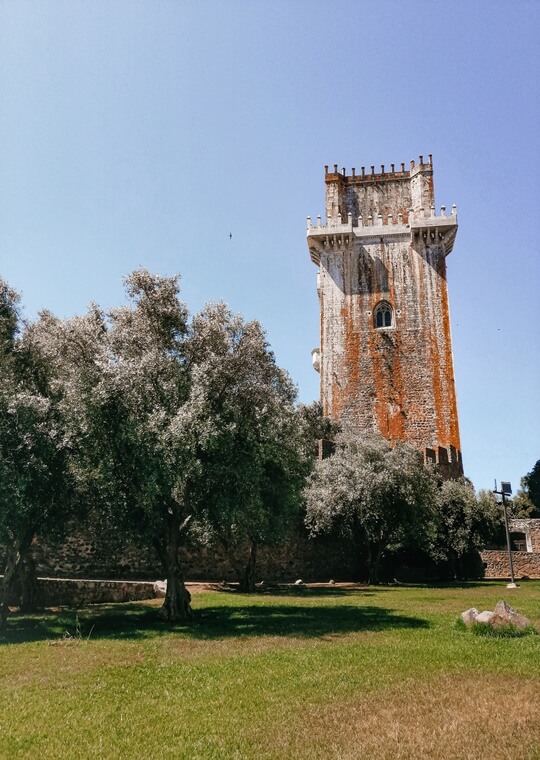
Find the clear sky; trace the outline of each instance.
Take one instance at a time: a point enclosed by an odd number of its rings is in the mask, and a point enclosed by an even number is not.
[[[465,471],[478,488],[493,488],[493,478],[511,480],[515,488],[540,456],[539,155],[540,5],[537,1],[335,0],[53,0],[47,1],[3,0],[0,6],[0,275],[21,293],[29,316],[46,307],[62,317],[82,312],[92,299],[107,308],[123,301],[122,277],[140,265],[160,274],[181,273],[183,297],[194,312],[207,301],[224,300],[244,316],[261,320],[280,365],[289,370],[304,403],[318,398],[318,375],[311,369],[310,352],[320,341],[314,266],[310,261],[305,238],[305,217],[324,213],[324,164],[352,167],[399,163],[433,153],[437,206],[458,204],[459,233],[448,266],[456,381]]]

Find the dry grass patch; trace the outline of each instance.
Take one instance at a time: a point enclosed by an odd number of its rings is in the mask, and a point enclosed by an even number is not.
[[[337,758],[348,760],[365,757],[371,760],[393,760],[419,758],[464,760],[488,756],[493,760],[511,760],[540,757],[540,724],[539,689],[537,681],[489,675],[461,676],[442,674],[426,682],[409,679],[385,689],[378,695],[360,693],[349,702],[306,711],[303,728],[291,747],[276,746],[275,758],[285,749],[285,757]]]

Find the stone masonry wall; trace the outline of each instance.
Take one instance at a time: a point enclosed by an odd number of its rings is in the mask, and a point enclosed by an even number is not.
[[[515,578],[527,578],[540,579],[540,519],[510,519],[509,524],[511,540],[519,533],[526,537],[527,551],[512,551],[512,561]],[[507,550],[497,549],[481,551],[481,557],[484,564],[485,578],[510,578],[508,555]]]
[[[37,540],[32,547],[38,575],[66,579],[88,579],[154,581],[163,578],[163,570],[153,550],[125,542],[112,531],[88,528],[73,530],[64,541],[46,544]],[[358,576],[358,560],[354,550],[346,541],[311,540],[301,530],[282,546],[261,548],[258,553],[258,579],[292,582],[299,578],[306,580],[353,579]],[[220,546],[183,547],[180,552],[185,578],[191,581],[237,581],[238,577],[227,555]],[[0,569],[3,565],[4,554],[0,546]]]
[[[45,606],[61,605],[78,606],[89,604],[113,603],[151,599],[155,596],[152,582],[128,581],[94,580],[44,578],[38,578],[36,590],[40,605]],[[12,604],[17,604],[16,598]]]
[[[484,564],[486,579],[504,579],[510,577],[508,555],[507,551],[499,550],[486,550],[481,553],[481,558]],[[514,570],[514,575],[516,579],[525,578],[540,579],[540,552],[516,552],[512,551],[512,562]]]

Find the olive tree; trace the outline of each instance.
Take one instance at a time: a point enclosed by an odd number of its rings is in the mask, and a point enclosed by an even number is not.
[[[473,485],[468,479],[463,477],[457,480],[447,480],[440,483],[437,501],[438,510],[437,533],[432,554],[438,560],[444,559],[448,562],[451,576],[460,579],[464,577],[464,558],[473,551],[479,550],[485,543],[490,541],[500,531],[501,521],[501,511],[494,498],[492,493],[476,495]]]
[[[336,530],[352,536],[365,553],[369,572],[369,582],[378,582],[381,559],[384,555],[406,546],[428,548],[434,537],[434,521],[436,513],[436,479],[431,471],[424,466],[421,454],[406,443],[398,443],[393,447],[383,438],[360,438],[352,431],[345,431],[336,437],[334,454],[318,463],[309,480],[304,492],[306,503],[306,523],[312,535]]]
[[[294,523],[298,512],[306,459],[299,416],[294,406],[296,391],[287,374],[277,366],[260,324],[255,321],[246,322],[238,315],[234,315],[223,303],[208,307],[193,320],[193,337],[191,348],[193,355],[205,368],[205,378],[209,386],[210,412],[216,431],[202,456],[201,512],[213,538],[223,546],[240,580],[240,590],[250,591],[254,589],[257,553],[261,545],[275,544],[282,540]]]
[[[153,276],[145,270],[137,270],[125,279],[128,304],[105,313],[93,305],[85,316],[63,321],[49,317],[48,344],[58,359],[66,389],[64,402],[73,437],[78,441],[77,471],[80,479],[90,483],[109,519],[120,530],[152,545],[159,555],[167,580],[167,591],[163,607],[163,615],[169,620],[187,620],[191,617],[190,596],[185,586],[178,554],[181,537],[191,519],[191,485],[199,467],[199,451],[210,432],[205,414],[204,383],[197,383],[198,370],[190,364],[185,348],[189,333],[187,307],[178,299],[178,278]]]
[[[5,282],[0,281],[0,370],[2,377],[0,388],[0,543],[5,546],[6,555],[1,603],[1,622],[5,623],[9,601],[16,581],[21,587],[23,608],[30,609],[34,606],[34,585],[35,575],[31,553],[32,543],[36,537],[44,537],[53,532],[58,532],[66,520],[72,500],[74,482],[70,467],[70,455],[61,408],[61,395],[55,381],[54,370],[37,337],[41,320],[32,325],[22,321],[18,305],[19,297]]]
[[[86,316],[60,323],[61,344],[55,354],[63,357],[67,389],[65,398],[76,439],[83,441],[79,467],[94,482],[111,519],[122,529],[152,544],[160,557],[168,583],[163,609],[166,619],[186,621],[191,617],[190,597],[185,585],[178,549],[192,526],[208,528],[219,537],[249,540],[254,550],[289,496],[285,481],[291,468],[286,449],[292,424],[295,390],[286,374],[277,368],[258,322],[245,322],[222,304],[207,307],[190,321],[186,305],[179,300],[178,277],[156,277],[140,269],[125,279],[129,304],[104,314],[94,306]]]

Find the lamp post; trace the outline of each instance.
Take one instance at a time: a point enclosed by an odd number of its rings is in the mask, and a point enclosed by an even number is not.
[[[501,497],[503,508],[507,545],[510,574],[510,583],[507,584],[507,588],[517,588],[514,577],[513,563],[512,556],[508,518],[505,497],[512,495],[512,490],[511,483],[501,481],[501,491],[497,490],[497,482],[495,479],[495,485],[494,492],[496,495]]]

